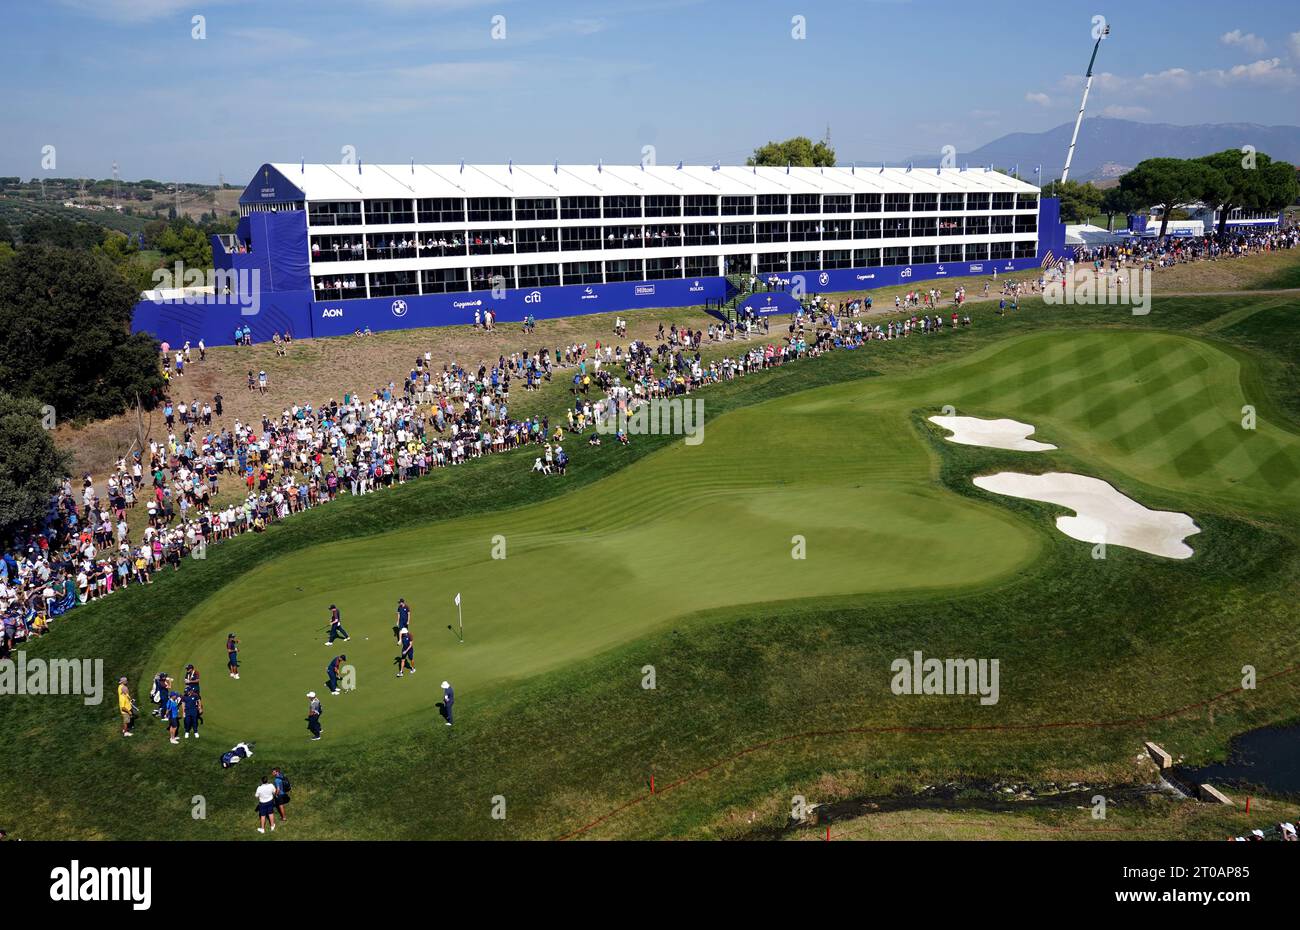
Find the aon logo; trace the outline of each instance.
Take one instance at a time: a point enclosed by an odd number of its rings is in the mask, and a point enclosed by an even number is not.
[[[327,308],[322,311],[322,318],[342,318],[344,314],[343,308]]]

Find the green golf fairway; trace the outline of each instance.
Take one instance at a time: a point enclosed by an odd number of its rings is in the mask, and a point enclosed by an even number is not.
[[[964,414],[1014,417],[1037,425],[1038,436],[1085,463],[1159,490],[1194,515],[1197,496],[1272,510],[1296,509],[1300,492],[1300,439],[1263,421],[1242,442],[1240,368],[1232,356],[1200,340],[1162,333],[1097,331],[1027,334],[914,376],[862,380],[763,403],[711,420],[698,447],[680,443],[575,494],[517,510],[321,546],[271,562],[227,585],[163,638],[148,668],[177,674],[187,661],[205,671],[206,733],[219,740],[272,740],[279,753],[306,739],[305,692],[315,689],[326,703],[323,722],[332,744],[404,725],[430,725],[442,678],[452,679],[461,695],[563,666],[707,608],[829,595],[912,591],[914,596],[998,583],[1033,559],[1051,523],[1016,516],[995,496],[985,503],[948,492],[934,479],[935,460],[911,425],[911,412],[951,404]],[[412,604],[418,675],[395,679],[392,628],[397,596]],[[332,698],[324,689],[326,663],[339,652],[355,670],[356,691]],[[224,676],[224,634],[234,630],[242,641],[240,682]],[[338,604],[352,641],[327,647],[324,633],[330,603]],[[455,592],[464,595],[465,645],[446,626],[456,624]],[[805,537],[809,559],[791,558],[795,535]],[[506,559],[491,558],[496,536],[505,537]],[[1019,458],[1032,471],[1034,454]]]

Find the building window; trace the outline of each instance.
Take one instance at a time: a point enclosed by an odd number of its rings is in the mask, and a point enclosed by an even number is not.
[[[1014,217],[1014,230],[1016,234],[1031,233],[1037,232],[1037,214],[1019,214]]]
[[[605,226],[603,230],[602,238],[604,249],[638,248],[643,247],[644,243],[642,227],[638,226]]]
[[[662,224],[647,224],[644,228],[644,245],[649,248],[680,247],[682,243],[682,227],[678,224],[664,223]]]
[[[681,197],[676,195],[646,195],[645,200],[645,217],[676,217],[681,215]]]
[[[912,212],[934,212],[938,210],[938,194],[914,194],[912,200]]]
[[[969,244],[965,246],[965,261],[985,261],[989,259],[989,247],[987,243],[981,243],[977,244]]]
[[[508,222],[513,220],[511,205],[511,199],[502,197],[498,198],[469,198],[468,203],[468,222]]]
[[[514,231],[515,241],[515,252],[520,253],[552,252],[559,250],[559,230],[555,228],[546,228],[520,228]]]
[[[1032,240],[1022,240],[1014,243],[1014,257],[1019,259],[1022,258],[1033,258],[1036,253],[1036,241]]]
[[[646,280],[640,258],[630,260],[614,260],[605,262],[605,278],[607,283]]]
[[[909,262],[909,251],[907,247],[885,247],[883,250],[883,261],[885,265],[907,265]]]
[[[966,196],[966,205],[965,209],[968,211],[986,211],[989,209],[990,197],[989,193],[968,193]]]
[[[722,216],[754,216],[754,202],[753,197],[745,196],[723,196],[721,210]]]
[[[822,268],[826,270],[841,269],[853,267],[852,262],[852,250],[842,249],[840,250],[824,250],[822,260]]]
[[[940,199],[941,210],[945,212],[960,211],[965,209],[965,194],[959,193],[943,193]]]
[[[558,264],[539,264],[535,265],[522,265],[518,267],[518,288],[529,288],[558,286],[560,282],[560,272]]]
[[[868,249],[855,249],[853,253],[854,267],[878,267],[882,264],[880,248],[870,248]]]
[[[958,216],[941,216],[938,222],[938,235],[943,236],[958,236],[963,235],[963,229],[964,229],[962,217]]]
[[[562,249],[567,251],[596,250],[601,249],[601,227],[563,227],[561,231],[562,237]]]
[[[411,200],[371,199],[364,202],[365,224],[372,225],[415,224],[415,214]]]
[[[630,195],[628,196],[607,196],[603,198],[604,210],[604,218],[640,218],[642,215],[641,196]]]
[[[882,194],[858,194],[854,195],[854,213],[870,213],[881,212],[882,208]]]
[[[685,195],[683,211],[685,216],[713,216],[718,215],[718,198],[714,195]]]
[[[684,245],[689,246],[710,246],[719,244],[718,226],[715,224],[701,223],[687,224],[684,228]]]
[[[941,263],[950,263],[962,261],[963,249],[960,244],[941,244],[938,250],[938,261]]]
[[[657,280],[679,278],[683,277],[684,271],[681,257],[667,257],[665,258],[653,258],[646,260],[645,280]]]
[[[788,253],[782,252],[772,252],[768,253],[759,253],[757,257],[757,274],[762,275],[778,273],[785,273],[789,271]]]
[[[790,207],[790,213],[795,214],[815,214],[821,212],[820,207],[820,195],[810,194],[796,194],[791,196]]]
[[[706,255],[708,256],[686,256],[685,261],[685,276],[689,278],[710,277],[718,277],[718,256]]]
[[[884,194],[884,212],[906,212],[910,210],[911,200],[911,195],[907,194],[898,194]]]
[[[515,286],[515,266],[482,266],[469,269],[470,275],[470,291],[490,290],[499,287],[512,290]]]
[[[913,246],[911,252],[911,264],[922,264],[935,263],[937,255],[937,246]]]
[[[464,256],[468,252],[465,233],[461,230],[453,231],[427,232],[416,234],[419,241],[419,257],[441,257]]]
[[[1016,202],[1017,209],[1026,210],[1024,209],[1036,210],[1038,206],[1038,195],[1033,193],[1021,193],[1017,195]]]
[[[725,275],[753,275],[755,268],[753,258],[751,253],[734,253],[723,256],[723,269]]]
[[[788,242],[789,239],[786,222],[777,222],[769,221],[757,223],[756,242],[761,243]]]
[[[911,222],[906,218],[887,218],[882,221],[882,238],[906,238],[910,235]]]
[[[316,301],[327,301],[353,299],[361,299],[367,297],[364,274],[350,273],[337,275],[319,276],[313,278],[313,285],[314,293]]]
[[[966,216],[964,219],[965,235],[987,235],[989,230],[989,216]]]
[[[344,225],[362,225],[361,203],[357,201],[347,201],[345,202],[314,202],[308,204],[309,225],[329,226]]]
[[[807,241],[821,241],[821,223],[816,220],[797,220],[790,223],[790,241],[800,242]]]
[[[990,217],[990,233],[996,235],[1004,235],[1013,233],[1013,217],[1008,215],[995,215]]]
[[[465,201],[461,198],[424,198],[417,201],[418,222],[422,224],[431,223],[465,223]]]
[[[397,232],[371,233],[366,235],[366,257],[371,260],[386,260],[418,257],[418,249],[417,234],[412,232]]]
[[[990,244],[990,260],[997,260],[1010,259],[1012,255],[1012,244],[1008,242],[996,242]]]
[[[882,237],[882,219],[868,219],[866,220],[853,220],[853,237],[856,239],[878,239]]]
[[[467,270],[463,268],[452,268],[450,269],[429,269],[421,272],[421,289],[424,294],[453,293],[468,291],[467,276]]]
[[[933,217],[925,217],[923,218],[914,218],[912,221],[911,236],[915,237],[932,237],[937,235],[937,219]]]
[[[722,244],[732,245],[737,244],[753,244],[755,240],[755,228],[753,223],[726,223],[721,226],[721,238]]]
[[[563,263],[563,283],[567,285],[582,284],[599,284],[603,283],[602,263],[598,261]]]
[[[852,195],[845,194],[843,195],[824,195],[822,199],[823,203],[822,212],[827,214],[838,213],[850,213],[852,210]]]
[[[360,261],[366,259],[364,237],[358,234],[337,235],[319,235],[311,237],[311,262]]]
[[[822,227],[822,240],[846,240],[854,238],[854,222],[846,219],[823,220]]]
[[[553,198],[519,198],[514,201],[515,221],[539,221],[554,220],[558,218],[558,209],[557,200]]]
[[[783,194],[762,194],[757,196],[757,214],[762,215],[777,215],[789,213],[788,196]]]
[[[417,275],[416,271],[391,271],[387,272],[373,272],[369,274],[369,293],[372,298],[382,298],[415,295],[419,293]]]
[[[790,254],[790,271],[821,271],[820,258],[820,251],[795,251]]]
[[[503,229],[496,230],[471,230],[468,234],[469,254],[474,255],[514,254],[513,230]]]
[[[1010,210],[1014,208],[1015,194],[1008,192],[992,194],[992,210],[996,211],[1003,210]]]
[[[588,219],[601,217],[601,209],[600,198],[595,196],[561,197],[560,215],[562,219]]]

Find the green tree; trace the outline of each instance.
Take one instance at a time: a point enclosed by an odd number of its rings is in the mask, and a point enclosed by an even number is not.
[[[200,229],[188,221],[177,221],[169,226],[157,239],[155,247],[162,252],[163,266],[170,266],[179,261],[183,264],[186,270],[194,269],[205,270],[212,267],[212,253],[209,241]]]
[[[1116,215],[1126,215],[1139,209],[1140,205],[1132,193],[1124,190],[1118,186],[1114,186],[1103,192],[1099,211],[1107,217],[1107,231],[1113,231],[1113,222]]]
[[[45,215],[29,217],[21,226],[21,241],[25,244],[35,245],[41,244],[70,249],[90,249],[100,244],[104,235],[102,227],[82,222],[77,222],[60,217]]]
[[[1202,201],[1219,211],[1218,234],[1224,235],[1229,213],[1238,208],[1254,210],[1280,210],[1294,201],[1300,190],[1296,182],[1295,168],[1289,163],[1273,160],[1265,153],[1244,153],[1236,149],[1229,149],[1195,160],[1210,169],[1212,180],[1202,193]]]
[[[1068,180],[1063,183],[1059,181],[1052,181],[1042,190],[1045,196],[1060,198],[1060,214],[1063,221],[1074,223],[1084,223],[1100,210],[1103,196],[1102,192],[1089,183],[1082,183]]]
[[[1164,237],[1173,210],[1181,205],[1198,200],[1213,182],[1212,170],[1199,162],[1174,158],[1153,158],[1142,161],[1120,179],[1120,188],[1132,194],[1143,208],[1153,206],[1161,208],[1162,215],[1159,236]]]
[[[158,343],[146,334],[130,334],[129,327],[138,292],[104,255],[48,246],[22,245],[14,256],[0,265],[0,390],[37,398],[40,403],[52,406],[61,420],[99,419],[120,413],[138,400],[149,406],[160,396],[163,384],[158,364]]]
[[[779,142],[770,142],[756,149],[746,162],[747,166],[765,166],[784,167],[788,165],[804,167],[832,167],[836,164],[834,151],[824,140],[814,143],[806,137],[798,136]]]
[[[40,403],[32,398],[22,398],[0,391],[0,539],[9,539],[17,528],[41,519],[49,508],[51,499],[70,466],[70,457],[56,448],[48,418]]]

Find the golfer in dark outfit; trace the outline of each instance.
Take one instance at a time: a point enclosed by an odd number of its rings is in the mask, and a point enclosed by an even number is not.
[[[442,685],[444,699],[443,702],[443,714],[445,718],[445,722],[448,727],[452,726],[454,695],[452,687],[448,681],[442,681]]]
[[[306,693],[309,700],[309,707],[307,721],[308,728],[312,735],[310,739],[317,740],[321,739],[321,726],[320,721],[321,705],[314,691]]]
[[[338,685],[338,677],[342,667],[347,658],[346,654],[342,654],[332,659],[327,667],[327,682],[331,693],[335,695],[339,694]]]

